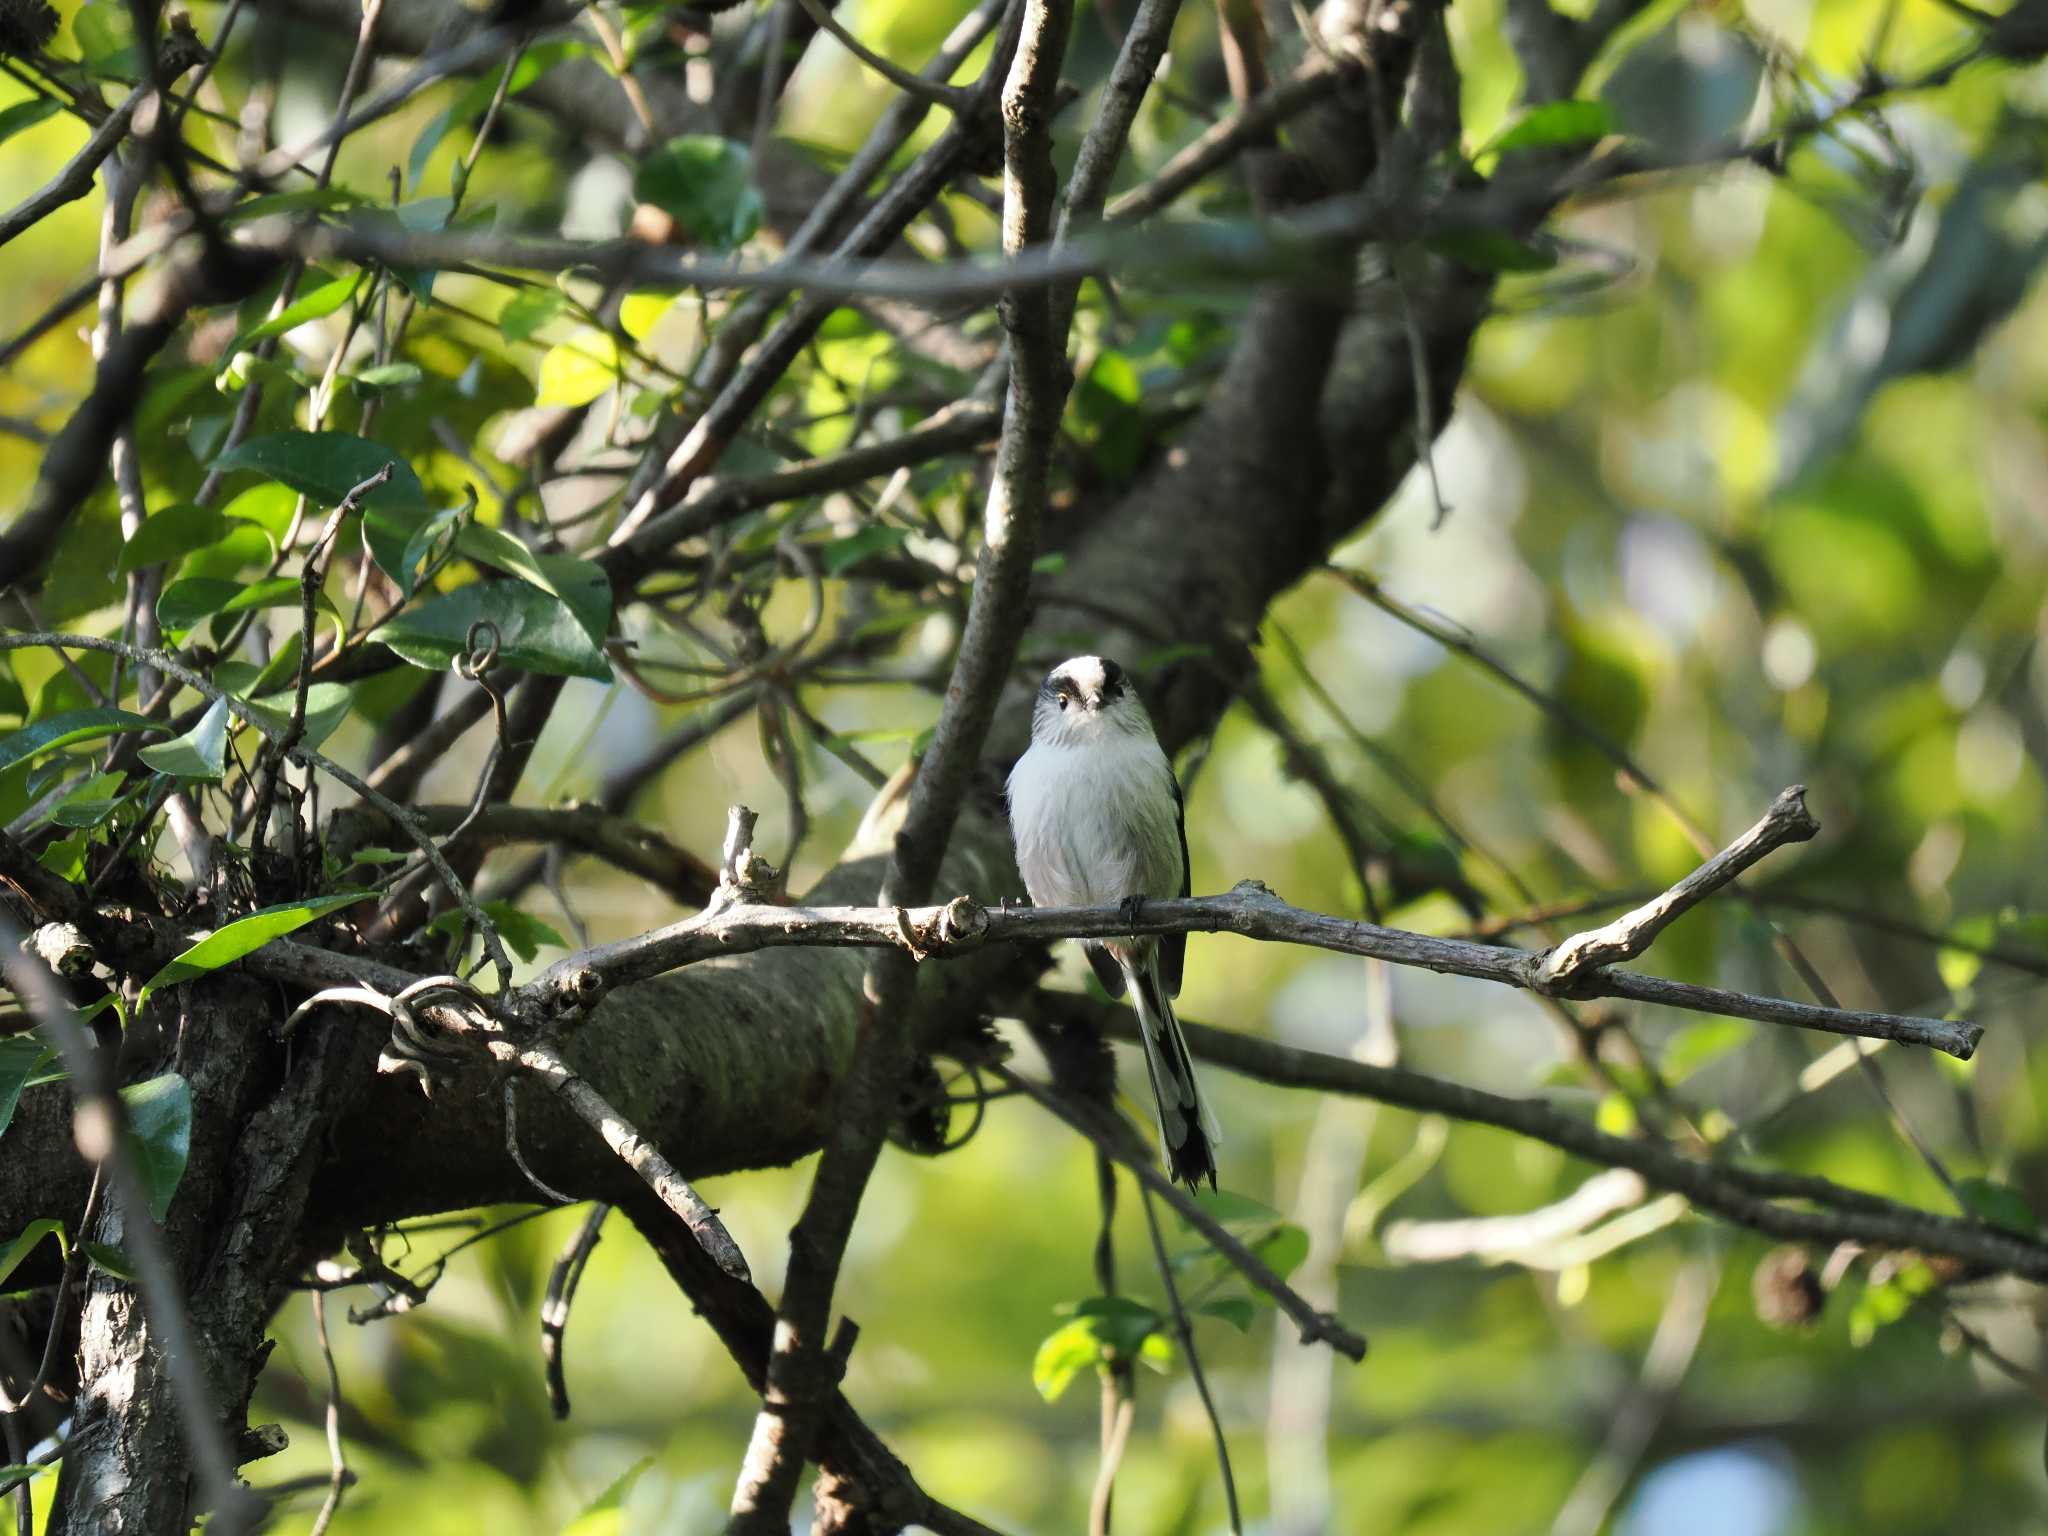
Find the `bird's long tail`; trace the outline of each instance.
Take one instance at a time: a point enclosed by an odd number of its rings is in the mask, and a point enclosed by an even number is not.
[[[1140,1022],[1148,1070],[1155,1096],[1162,1141],[1171,1175],[1194,1189],[1206,1177],[1212,1189],[1216,1187],[1215,1148],[1222,1142],[1219,1126],[1201,1091],[1181,1027],[1158,975],[1156,955],[1139,962],[1122,962],[1128,988]]]

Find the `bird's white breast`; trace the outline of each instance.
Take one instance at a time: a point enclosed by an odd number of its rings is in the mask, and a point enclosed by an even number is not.
[[[1020,873],[1035,905],[1101,904],[1136,895],[1161,900],[1180,895],[1183,877],[1177,802],[1170,764],[1151,737],[1117,733],[1077,746],[1035,742],[1017,763],[1009,780],[1010,815]]]

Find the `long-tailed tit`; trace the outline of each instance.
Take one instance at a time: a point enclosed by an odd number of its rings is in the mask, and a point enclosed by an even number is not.
[[[1142,704],[1122,667],[1107,658],[1084,656],[1068,660],[1048,674],[1036,697],[1030,745],[1008,779],[1008,802],[1018,867],[1033,903],[1040,906],[1139,902],[1188,895],[1191,886],[1180,788]],[[1219,1129],[1197,1085],[1192,1061],[1171,1004],[1182,980],[1185,934],[1089,941],[1084,948],[1096,974],[1113,998],[1129,993],[1138,1016],[1169,1170],[1191,1187],[1206,1177],[1213,1188]]]

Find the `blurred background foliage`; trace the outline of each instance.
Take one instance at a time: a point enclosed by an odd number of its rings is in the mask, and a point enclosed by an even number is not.
[[[1422,476],[1335,557],[1440,628],[1470,639],[1628,750],[1718,842],[1799,781],[1826,831],[1754,882],[1847,1004],[1978,1018],[1989,1030],[1974,1064],[1893,1050],[1878,1057],[1899,1112],[1957,1175],[1990,1178],[2048,1209],[2047,1069],[2034,1012],[2048,957],[2041,826],[2048,734],[2048,308],[2032,281],[2048,240],[2048,98],[2030,61],[1985,60],[1796,151],[1780,175],[1752,164],[1635,184],[1565,212],[1556,267],[1505,278],[1434,460],[1449,515],[1438,528]],[[1256,1530],[1439,1533],[1606,1529],[1641,1536],[2020,1530],[2039,1518],[2044,1490],[2038,1298],[2009,1282],[1915,1303],[1925,1265],[1846,1263],[1813,1321],[1772,1327],[1754,1295],[1765,1243],[1652,1201],[1499,1261],[1400,1262],[1401,1226],[1525,1212],[1571,1194],[1596,1170],[1500,1133],[1257,1087],[1216,1073],[1227,1188],[1272,1204],[1309,1234],[1301,1280],[1372,1338],[1361,1367],[1300,1347],[1285,1322],[1204,1320],[1199,1336]],[[705,1531],[718,1525],[754,1403],[734,1368],[623,1221],[596,1248],[568,1332],[569,1421],[549,1418],[535,1345],[541,1283],[580,1214],[547,1212],[460,1251],[422,1309],[357,1328],[331,1308],[356,1487],[336,1532]],[[1098,1447],[1093,1380],[1043,1401],[1032,1363],[1065,1304],[1092,1293],[1093,1158],[1026,1104],[999,1101],[965,1147],[935,1161],[890,1153],[869,1192],[840,1293],[864,1328],[848,1391],[934,1494],[1019,1533],[1081,1529]],[[1336,579],[1313,578],[1274,607],[1260,656],[1271,703],[1327,760],[1366,820],[1451,880],[1374,892],[1389,922],[1447,933],[1473,927],[1455,892],[1477,892],[1489,914],[1663,885],[1696,862],[1676,821],[1577,732]],[[1649,8],[1601,58],[1584,90],[1650,143],[1681,151],[1846,97],[1870,60],[1906,79],[1954,55],[1975,24],[1933,0],[1762,0]],[[1578,1068],[1551,1017],[1520,993],[1303,950],[1202,937],[1190,944],[1184,1015],[1329,1051],[1371,1053],[1507,1093],[1545,1092],[1625,1129],[1630,1106]],[[439,495],[514,477],[494,447],[517,412],[613,389],[617,342],[545,297],[513,316],[502,289],[443,273],[404,353],[419,368],[378,428]],[[1687,1104],[1719,1113],[1769,1159],[1941,1210],[1954,1204],[1843,1051],[1822,1037],[1645,1012],[1629,1022]],[[1065,463],[1069,487],[1128,481],[1220,361],[1243,292],[1223,286],[1085,296]],[[1256,876],[1301,906],[1360,914],[1366,897],[1321,804],[1263,723],[1241,708],[1183,768],[1197,893]],[[469,179],[464,204],[508,225],[615,231],[631,209],[632,166],[571,146],[518,99]],[[757,465],[838,446],[852,410],[941,375],[847,311],[791,374],[744,453]],[[1166,1533],[1224,1528],[1212,1446],[1183,1364],[1140,1375],[1140,1419],[1116,1493],[1121,1530]],[[795,830],[755,719],[744,715],[644,791],[635,810],[689,849],[713,850],[728,802],[762,809],[761,845],[779,858]],[[579,797],[691,708],[573,680],[526,779],[528,799]],[[151,504],[189,498],[236,402],[214,384],[231,325],[159,368],[143,416]],[[944,623],[906,623],[894,682],[806,688],[822,727],[893,770],[938,710],[930,675],[952,638]],[[374,197],[401,164],[407,201],[444,195],[480,104],[457,82],[349,142],[338,179]],[[836,165],[891,94],[835,47],[812,47],[776,128],[785,152]],[[280,138],[323,123],[347,55],[342,38],[266,19],[220,65],[221,91],[239,101],[281,48]],[[1800,996],[1755,918],[1726,899],[1680,922],[1646,964],[1691,979]],[[292,1431],[275,1475],[323,1474],[324,1372],[303,1297],[286,1308],[255,1411]],[[1221,74],[1212,11],[1189,5],[1128,159],[1147,169],[1196,131]],[[9,249],[0,327],[13,334],[87,270],[100,204],[88,197],[35,226]],[[1470,154],[1512,120],[1521,83],[1498,0],[1459,0],[1450,13]],[[715,1180],[708,1189],[772,1295],[808,1167]],[[0,415],[47,430],[62,421],[91,363],[80,334],[60,325],[0,376]],[[810,823],[794,856],[798,890],[834,860],[872,791],[807,732],[800,753]],[[640,932],[667,914],[645,886],[582,861],[538,916],[600,939]],[[917,66],[960,14],[943,0],[849,0],[840,15],[874,47]],[[53,626],[106,608],[114,506],[102,495],[43,601]],[[685,369],[702,329],[689,294],[624,317],[642,384]],[[83,129],[51,117],[0,144],[0,179],[25,194],[77,148]],[[955,534],[978,511],[973,479],[956,465],[917,475],[919,514]],[[1098,84],[1127,7],[1084,4],[1068,74]],[[1135,1295],[1157,1298],[1143,1228],[1124,1210],[1119,1267]],[[472,742],[436,768],[423,799],[466,799],[482,757]],[[763,625],[787,634],[808,597],[769,566]],[[334,336],[295,331],[274,367],[317,370]],[[32,481],[38,443],[3,433],[0,483]],[[986,248],[987,210],[951,195],[951,239]],[[409,1234],[410,1271],[470,1232],[446,1223]],[[66,685],[16,652],[24,704]],[[650,8],[628,7],[637,46],[665,47]],[[297,391],[273,390],[264,426],[290,426]],[[2024,1368],[2017,1381],[1964,1341],[1963,1327]],[[1923,932],[2003,951],[2017,966],[1923,939]],[[352,722],[328,749],[346,758],[372,727]],[[1228,178],[1204,206],[1243,210]]]

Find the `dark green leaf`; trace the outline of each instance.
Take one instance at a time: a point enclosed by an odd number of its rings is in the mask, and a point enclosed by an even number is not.
[[[375,630],[370,637],[415,665],[432,670],[446,669],[456,657],[467,655],[471,626],[484,621],[497,627],[500,663],[529,671],[610,681],[612,674],[605,656],[571,608],[561,599],[520,581],[474,582],[407,611]]]
[[[1202,1314],[1219,1318],[1229,1323],[1240,1331],[1248,1333],[1255,1316],[1255,1304],[1247,1297],[1238,1296],[1223,1298],[1202,1304],[1196,1309]]]
[[[166,963],[151,979],[142,993],[145,998],[156,990],[214,971],[329,913],[362,900],[374,893],[365,890],[351,889],[316,898],[264,908],[223,926]]]
[[[93,1265],[118,1279],[132,1283],[138,1279],[135,1268],[122,1249],[114,1245],[95,1242],[86,1242],[81,1246]]]
[[[45,752],[129,731],[141,730],[160,732],[165,729],[162,725],[132,712],[116,708],[102,707],[68,711],[38,722],[0,738],[0,770]]]
[[[634,197],[668,212],[699,242],[718,250],[731,250],[748,240],[761,224],[763,205],[753,182],[750,152],[742,145],[710,135],[685,135],[669,141],[644,159],[634,180]]]
[[[1959,1179],[1956,1189],[1968,1211],[1982,1221],[2026,1237],[2037,1236],[2040,1229],[2038,1219],[2024,1195],[2011,1185],[1979,1177]]]
[[[1197,1204],[1212,1218],[1226,1227],[1250,1225],[1275,1225],[1285,1220],[1279,1211],[1253,1198],[1228,1190],[1198,1190],[1194,1196]]]
[[[4,1283],[27,1256],[44,1238],[54,1236],[62,1247],[65,1241],[63,1221],[52,1218],[44,1218],[32,1222],[0,1251],[0,1286]]]
[[[115,568],[123,574],[170,561],[219,541],[229,530],[222,512],[188,503],[177,503],[150,514],[135,535],[124,544]]]
[[[1496,154],[1528,149],[1562,147],[1590,142],[1616,132],[1612,113],[1604,102],[1585,100],[1560,100],[1541,105],[1524,114],[1488,146]]]
[[[3,1135],[15,1112],[20,1096],[32,1077],[55,1053],[34,1034],[21,1034],[0,1038],[0,1135]]]
[[[472,522],[462,529],[456,547],[469,558],[515,575],[566,603],[595,645],[602,646],[610,625],[612,596],[610,580],[601,567],[588,560],[566,555],[536,555],[517,539],[499,529]]]
[[[61,104],[55,97],[37,96],[0,111],[0,144],[47,119],[60,110]]]
[[[522,962],[532,962],[543,944],[567,949],[567,941],[557,930],[506,902],[485,902],[481,909],[496,927],[504,944]],[[466,919],[460,909],[441,913],[429,926],[434,931],[452,935],[459,932]]]
[[[1431,237],[1426,243],[1432,251],[1476,270],[1505,273],[1547,271],[1557,266],[1558,259],[1554,251],[1496,231],[1474,229],[1447,232]]]
[[[142,1185],[152,1218],[161,1225],[183,1176],[189,1154],[192,1119],[191,1091],[185,1078],[173,1071],[120,1089],[127,1113],[127,1147]]]
[[[381,558],[377,561],[397,583],[403,595],[409,599],[415,592],[423,570],[438,554],[457,530],[467,508],[457,507],[443,510],[421,520],[408,537],[395,568]],[[373,553],[381,541],[381,528],[373,531],[371,542]]]
[[[230,717],[225,701],[215,700],[189,732],[175,740],[144,749],[137,754],[141,761],[157,771],[177,779],[210,781],[219,779],[224,774]]]
[[[309,432],[292,430],[249,439],[215,461],[213,468],[223,471],[250,469],[285,485],[325,507],[337,506],[352,489],[388,463],[395,466],[391,479],[365,497],[370,507],[415,506],[424,504],[424,490],[410,466],[392,450],[361,437],[341,432]]]
[[[907,530],[880,523],[869,525],[852,534],[831,541],[823,546],[820,555],[820,562],[827,575],[836,576],[873,554],[900,549],[910,537]]]

